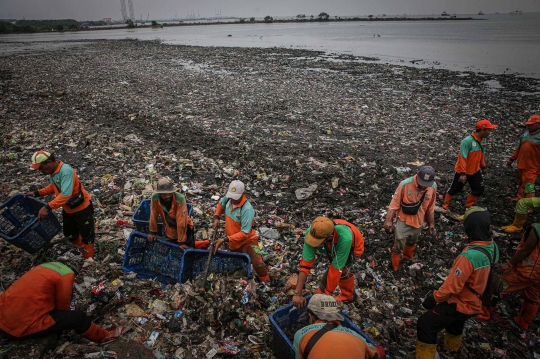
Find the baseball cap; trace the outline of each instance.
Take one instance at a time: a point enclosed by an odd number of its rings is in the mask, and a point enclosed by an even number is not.
[[[531,124],[540,123],[540,116],[538,115],[534,115],[530,117],[528,121],[527,121],[524,123],[528,125]]]
[[[330,321],[338,320],[339,321],[343,321],[344,319],[343,315],[341,314],[336,301],[334,297],[329,295],[321,294],[316,294],[311,297],[308,304],[307,309],[316,315],[320,319]]]
[[[170,178],[162,178],[158,180],[156,189],[154,192],[159,194],[161,193],[162,194],[173,193],[177,191],[177,189]]]
[[[498,127],[498,125],[493,124],[487,119],[482,119],[476,123],[476,129],[493,129]]]
[[[306,243],[313,247],[318,247],[328,236],[334,232],[334,224],[332,220],[328,218],[323,216],[318,216],[312,223],[309,231],[306,235],[305,240]]]
[[[42,150],[35,152],[32,157],[32,165],[29,167],[34,170],[38,170],[41,165],[41,163],[46,161],[51,155],[50,153]]]
[[[241,197],[244,192],[245,188],[245,187],[244,183],[238,180],[235,180],[230,183],[228,190],[226,194],[226,197],[230,199],[237,200]]]
[[[416,177],[417,182],[420,186],[427,187],[431,187],[434,181],[435,175],[435,170],[430,166],[424,166],[422,167],[421,167],[417,174],[417,179]]]

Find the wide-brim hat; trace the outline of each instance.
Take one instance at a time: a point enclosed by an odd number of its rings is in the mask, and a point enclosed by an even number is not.
[[[178,190],[170,179],[166,178],[161,178],[163,179],[158,180],[157,187],[154,193],[163,194],[173,193],[178,191],[176,190]]]
[[[324,216],[320,216],[315,219],[312,223],[305,237],[305,242],[313,247],[317,247],[323,243],[326,238],[334,232],[334,224],[332,220]]]

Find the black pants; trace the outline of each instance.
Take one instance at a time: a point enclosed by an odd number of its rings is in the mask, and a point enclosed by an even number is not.
[[[70,214],[66,213],[63,209],[63,233],[65,237],[70,237],[74,240],[76,240],[80,234],[83,244],[93,244],[95,239],[94,209],[91,202],[90,205],[83,210]]]
[[[484,183],[482,173],[480,169],[479,171],[472,175],[467,175],[467,181],[470,186],[472,195],[480,197],[484,191]],[[447,192],[448,194],[453,196],[462,190],[465,184],[459,181],[460,174],[456,172],[453,181],[450,188]]]
[[[45,336],[52,334],[58,334],[66,330],[74,330],[78,334],[82,334],[88,330],[93,322],[86,316],[85,312],[78,310],[72,311],[53,311],[48,314],[55,320],[55,324],[45,330],[37,332],[27,336],[17,338],[12,336],[4,331],[0,330],[0,335],[5,338],[10,340],[19,339],[28,339]]]
[[[428,344],[437,344],[437,333],[446,328],[446,332],[457,336],[462,334],[466,320],[475,316],[458,312],[455,303],[449,304],[445,302],[436,305],[433,309],[421,315],[417,322],[417,337],[418,341]]]

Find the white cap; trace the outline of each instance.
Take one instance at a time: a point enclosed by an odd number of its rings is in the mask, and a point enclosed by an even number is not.
[[[230,199],[237,200],[241,197],[244,192],[245,188],[244,183],[238,180],[235,180],[230,183],[226,197]]]

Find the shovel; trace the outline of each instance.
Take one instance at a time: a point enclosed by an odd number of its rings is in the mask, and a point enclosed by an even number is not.
[[[200,281],[199,285],[200,291],[205,291],[206,287],[208,272],[213,254],[214,250],[213,245],[216,241],[218,230],[216,227],[209,246],[209,252],[204,272],[201,278],[200,277]]]

